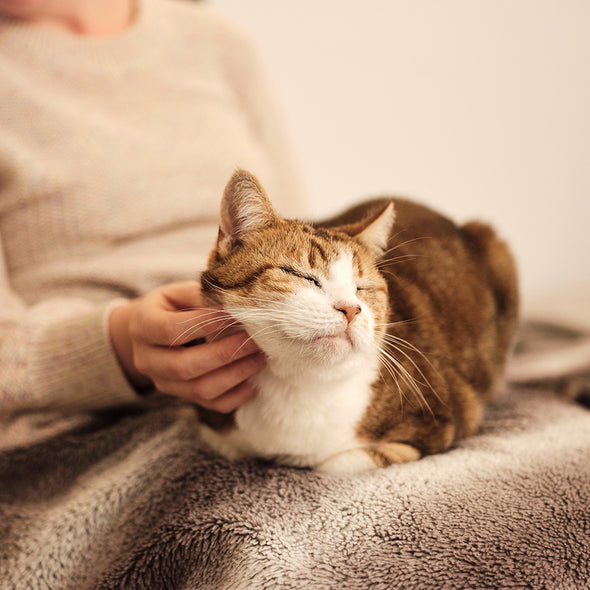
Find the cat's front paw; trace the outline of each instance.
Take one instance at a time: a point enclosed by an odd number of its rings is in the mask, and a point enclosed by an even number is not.
[[[362,448],[358,448],[340,453],[332,456],[325,460],[316,467],[317,471],[334,474],[353,474],[360,473],[376,469],[377,465]]]
[[[349,450],[332,456],[325,460],[316,467],[318,471],[335,474],[356,474],[396,464],[414,461],[421,457],[421,453],[413,446],[403,443],[380,443],[373,445]]]
[[[231,436],[226,434],[221,434],[204,424],[200,424],[200,434],[202,442],[213,451],[231,461],[239,460],[245,457],[245,455],[240,449]]]

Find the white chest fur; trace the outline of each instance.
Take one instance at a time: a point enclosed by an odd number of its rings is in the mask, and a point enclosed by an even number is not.
[[[247,456],[278,457],[282,463],[301,466],[315,466],[334,454],[357,447],[356,428],[368,405],[371,393],[370,383],[374,380],[373,371],[364,370],[358,374],[337,380],[325,381],[310,378],[299,380],[283,379],[274,375],[268,370],[261,372],[257,378],[258,396],[237,410],[235,417],[236,427],[229,432],[221,434],[205,428],[203,434],[205,440],[219,452],[232,459]]]

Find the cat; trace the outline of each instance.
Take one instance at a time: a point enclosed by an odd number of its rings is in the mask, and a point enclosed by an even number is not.
[[[518,294],[515,264],[507,245],[485,223],[473,222],[460,226],[427,207],[408,200],[384,198],[362,203],[323,223],[307,223],[279,218],[258,179],[247,171],[237,170],[224,188],[218,238],[201,279],[202,291],[209,305],[221,305],[247,331],[267,357],[267,366],[253,378],[259,394],[229,415],[199,408],[203,441],[226,458],[261,457],[292,466],[307,467],[330,473],[356,473],[406,462],[449,449],[456,440],[475,434],[481,424],[483,407],[499,384],[518,320]]]

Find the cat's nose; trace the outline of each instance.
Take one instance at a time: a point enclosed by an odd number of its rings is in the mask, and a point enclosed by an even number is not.
[[[360,305],[354,304],[341,303],[334,306],[336,310],[343,313],[346,317],[348,324],[352,322],[357,315],[361,313],[361,309]]]

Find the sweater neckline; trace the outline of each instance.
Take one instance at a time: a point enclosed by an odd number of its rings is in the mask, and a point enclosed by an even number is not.
[[[87,57],[99,62],[103,58],[110,62],[113,58],[137,47],[145,47],[142,41],[150,32],[150,23],[154,21],[152,13],[156,8],[157,0],[135,0],[134,18],[125,29],[112,35],[88,36],[49,27],[36,26],[10,19],[0,16],[0,47],[3,53],[13,53],[21,57],[29,53],[33,55],[45,55],[48,59],[52,53],[61,58],[67,56],[73,59]]]

